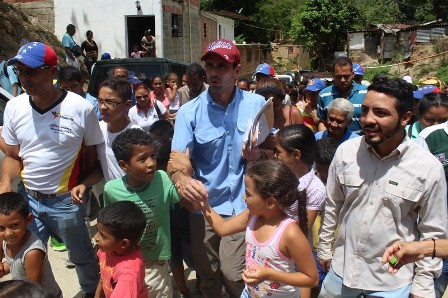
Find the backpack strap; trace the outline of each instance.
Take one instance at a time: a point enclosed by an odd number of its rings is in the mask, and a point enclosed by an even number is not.
[[[159,120],[162,120],[163,118],[163,116],[157,104],[157,100],[156,99],[153,103],[157,113]]]

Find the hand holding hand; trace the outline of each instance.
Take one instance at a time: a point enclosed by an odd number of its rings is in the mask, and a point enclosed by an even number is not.
[[[208,199],[208,193],[205,187],[201,181],[192,178],[187,176],[186,176],[177,182],[175,186],[179,193],[181,197],[191,202],[200,202]]]
[[[187,148],[185,153],[183,153],[177,150],[173,150],[170,155],[170,159],[169,159],[167,168],[167,172],[171,175],[174,173],[179,171],[188,176],[192,177],[193,175],[193,168],[190,159],[190,153],[188,147]]]

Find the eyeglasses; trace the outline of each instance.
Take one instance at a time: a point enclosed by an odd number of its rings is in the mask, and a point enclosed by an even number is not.
[[[136,99],[139,100],[143,98],[146,99],[150,96],[148,95],[138,95],[140,96],[135,96]]]
[[[15,66],[13,69],[15,74],[18,75],[22,74],[28,76],[32,76],[38,73],[39,70],[46,69],[51,69],[51,67],[47,66],[43,66],[35,68],[20,68]]]
[[[97,99],[96,101],[99,108],[102,105],[104,105],[109,108],[114,108],[118,105],[124,103],[123,101],[121,102],[117,102],[109,100]]]

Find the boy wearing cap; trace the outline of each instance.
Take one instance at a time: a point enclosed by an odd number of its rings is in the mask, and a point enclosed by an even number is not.
[[[353,79],[356,83],[361,84],[362,84],[363,79],[364,75],[364,70],[362,66],[360,64],[354,63],[353,66],[353,71],[354,77]]]
[[[246,207],[243,199],[244,187],[243,178],[246,160],[258,160],[262,156],[258,149],[243,151],[243,137],[248,123],[256,114],[265,102],[264,97],[237,89],[235,83],[240,72],[240,53],[231,41],[221,39],[210,43],[201,59],[205,62],[206,77],[209,84],[208,91],[201,94],[181,107],[177,114],[172,149],[184,152],[189,149],[189,158],[193,165],[195,176],[190,175],[175,166],[179,155],[186,156],[172,151],[168,171],[181,196],[189,201],[196,202],[207,200],[215,211],[225,217],[229,217],[240,214]],[[241,274],[245,263],[244,232],[221,238],[213,231],[200,212],[190,213],[190,229],[196,232],[191,234],[192,252],[196,271],[200,278],[200,287],[204,297],[222,297],[222,287],[224,284],[230,297],[240,297],[244,285]]]
[[[89,174],[97,165],[96,146],[104,142],[103,138],[93,106],[77,94],[53,88],[53,78],[56,73],[57,57],[53,49],[44,43],[32,42],[23,46],[11,60],[27,93],[12,99],[6,106],[4,116],[3,137],[6,143],[6,155],[3,161],[2,176],[0,183],[0,192],[10,191],[11,183],[20,172],[24,186],[18,190],[27,200],[34,217],[29,227],[45,244],[53,232],[65,242],[69,253],[69,258],[75,265],[79,281],[85,297],[93,297],[98,281],[98,266],[84,218],[85,209],[84,205],[75,205],[71,203],[70,190],[78,184],[79,172]]]
[[[258,65],[255,72],[255,78],[257,83],[262,79],[268,78],[269,77],[273,77],[275,76],[275,72],[273,67],[269,64],[265,63]]]

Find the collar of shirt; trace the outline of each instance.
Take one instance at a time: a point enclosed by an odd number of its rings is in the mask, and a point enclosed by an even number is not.
[[[372,146],[365,141],[365,136],[363,136],[363,143],[365,147],[365,148],[369,153],[374,154],[379,160],[388,158],[397,157],[401,158],[408,149],[411,143],[410,139],[406,134],[402,141],[397,148],[394,149],[389,155],[384,157],[380,157]]]

